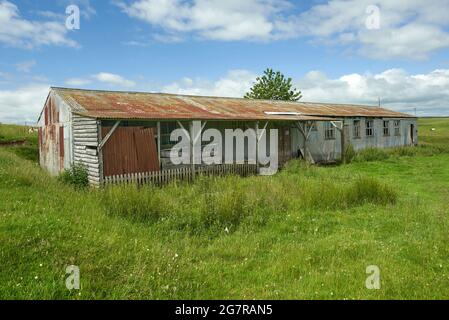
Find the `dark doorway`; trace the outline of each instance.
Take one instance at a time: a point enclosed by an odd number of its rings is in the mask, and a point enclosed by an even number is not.
[[[414,136],[415,128],[414,124],[411,124],[410,126],[410,130],[411,144],[414,145],[415,143],[415,138]]]
[[[285,163],[292,159],[291,140],[291,135],[290,128],[288,127],[282,127],[280,128],[279,129],[279,143],[278,150],[279,154],[278,156],[279,166],[281,167],[285,165]]]

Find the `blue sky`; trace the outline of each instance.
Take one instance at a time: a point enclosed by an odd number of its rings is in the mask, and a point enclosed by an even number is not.
[[[257,75],[269,66],[293,78],[295,85],[303,92],[304,100],[326,102],[376,104],[378,96],[386,107],[411,113],[416,108],[419,115],[449,115],[449,20],[445,13],[449,12],[449,0],[409,1],[368,1],[343,0],[321,1],[257,0],[238,1],[200,0],[52,0],[0,0],[0,122],[16,122],[33,121],[42,106],[49,86],[61,86],[98,89],[164,92],[242,97]],[[80,30],[68,30],[65,25],[67,17],[66,8],[73,3],[80,9]]]

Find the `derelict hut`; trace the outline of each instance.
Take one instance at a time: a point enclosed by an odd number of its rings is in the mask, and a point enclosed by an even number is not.
[[[339,161],[348,145],[352,145],[356,151],[370,146],[382,148],[417,144],[417,117],[381,108],[365,106],[274,101],[148,93],[101,91],[58,88],[52,88],[39,119],[40,165],[54,175],[76,164],[82,164],[88,169],[90,184],[100,185],[106,182],[122,182],[130,180],[141,182],[156,180],[160,182],[170,179],[194,177],[196,171],[214,174],[231,173],[257,173],[259,165],[251,165],[255,159],[251,159],[248,144],[244,152],[244,157],[232,165],[207,166],[203,165],[177,166],[170,161],[170,152],[177,142],[170,139],[171,131],[182,128],[189,133],[193,142],[193,122],[201,122],[201,130],[216,129],[225,137],[225,130],[240,129],[245,132],[248,128],[263,130],[278,129],[278,158],[280,166],[293,158],[302,157],[313,163]],[[223,147],[223,158],[227,155]]]

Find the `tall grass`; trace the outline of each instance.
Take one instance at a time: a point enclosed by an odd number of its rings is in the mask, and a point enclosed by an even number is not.
[[[358,152],[354,159],[354,161],[359,162],[366,162],[381,161],[385,160],[389,158],[389,154],[388,150],[384,149],[369,147]]]
[[[323,174],[313,174],[314,168],[304,169],[313,171],[308,173],[303,170],[306,166],[299,164],[291,164],[287,172],[274,177],[255,177],[244,179],[235,176],[221,177],[201,177],[192,185],[173,183],[162,188],[147,186],[139,188],[135,186],[110,186],[103,193],[102,202],[107,213],[127,218],[133,221],[152,223],[164,223],[167,227],[177,230],[186,230],[192,233],[215,233],[224,231],[229,232],[235,231],[243,222],[247,227],[264,225],[271,219],[293,210],[307,210],[311,209],[330,210],[350,208],[368,203],[379,205],[387,205],[396,203],[397,193],[394,188],[374,178],[356,177],[346,181],[337,181]],[[301,174],[289,174],[294,168],[301,168]]]

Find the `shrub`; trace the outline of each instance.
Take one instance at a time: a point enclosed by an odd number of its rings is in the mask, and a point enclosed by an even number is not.
[[[77,189],[82,189],[88,187],[89,183],[88,178],[88,172],[85,166],[79,164],[75,164],[77,165],[73,165],[70,169],[63,170],[65,171],[60,174],[59,178],[61,182],[74,186]]]

